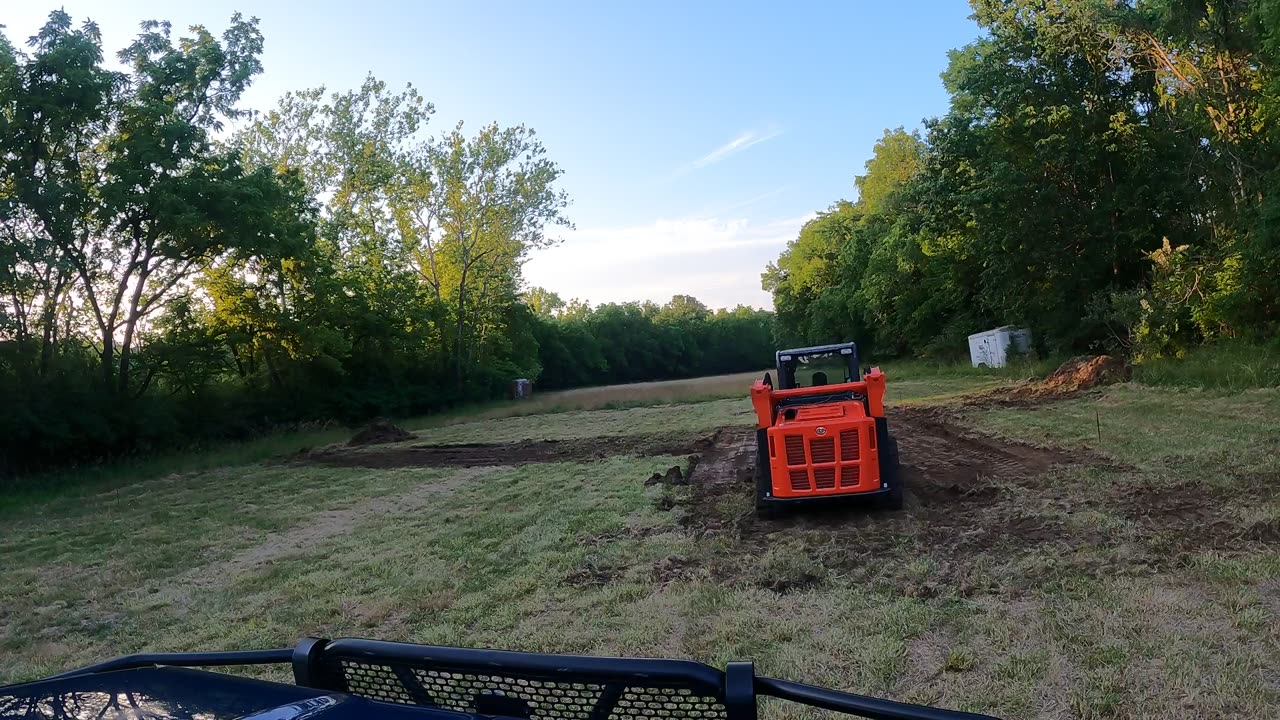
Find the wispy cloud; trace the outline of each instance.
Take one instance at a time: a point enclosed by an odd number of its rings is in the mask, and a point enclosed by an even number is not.
[[[714,164],[756,145],[781,135],[781,131],[774,131],[764,132],[751,130],[742,133],[728,142],[694,161],[682,166],[676,170],[675,174],[679,175]]]
[[[810,213],[802,216],[752,221],[731,216],[661,219],[639,225],[578,227],[562,245],[536,252],[525,267],[528,282],[557,291],[563,298],[575,297],[596,303],[635,300],[667,301],[675,293],[690,293],[712,307],[731,307],[740,303],[769,308],[773,299],[760,288],[760,273],[814,215]]]
[[[757,205],[765,201],[779,196],[789,189],[785,186],[736,202],[704,213],[705,215],[713,217],[723,216],[729,213],[749,208]]]

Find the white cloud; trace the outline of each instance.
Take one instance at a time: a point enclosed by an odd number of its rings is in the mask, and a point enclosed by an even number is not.
[[[618,227],[580,228],[557,247],[537,252],[526,265],[525,274],[529,284],[545,287],[567,299],[578,298],[594,303],[645,300],[664,302],[675,294],[692,294],[711,307],[731,307],[738,304],[771,307],[771,297],[760,288],[760,274],[812,215],[761,222],[732,218],[690,218],[671,220],[661,219],[645,225]]]
[[[782,131],[774,131],[766,133],[752,130],[742,133],[728,142],[694,161],[682,166],[676,170],[676,176],[708,166],[747,149],[753,146],[779,136]]]

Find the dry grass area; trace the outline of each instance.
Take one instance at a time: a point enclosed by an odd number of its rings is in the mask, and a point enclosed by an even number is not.
[[[0,516],[0,682],[31,678],[124,652],[275,646],[310,633],[565,652],[688,657],[715,663],[751,657],[766,674],[1013,718],[1273,717],[1280,713],[1280,492],[1274,459],[1280,448],[1280,391],[1262,390],[1231,394],[1121,386],[1040,405],[956,402],[953,394],[996,384],[977,375],[960,379],[913,376],[894,386],[892,420],[911,485],[905,511],[888,514],[855,505],[768,521],[753,518],[746,476],[753,416],[737,379],[734,398],[694,403],[578,410],[432,425],[399,444],[311,451],[270,461],[170,475],[90,497],[54,497]],[[690,455],[700,456],[688,486],[646,481],[674,466],[688,469]]]
[[[622,409],[676,403],[694,403],[719,399],[744,397],[749,386],[766,371],[740,373],[685,379],[634,383],[543,392],[537,391],[527,400],[502,402],[474,411],[465,411],[464,416],[469,419],[480,420],[598,409]],[[408,423],[408,427],[429,427],[441,424],[439,419],[423,418]],[[448,415],[443,422],[451,424],[456,418]]]

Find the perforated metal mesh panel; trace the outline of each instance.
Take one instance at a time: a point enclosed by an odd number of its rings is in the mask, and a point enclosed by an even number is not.
[[[614,710],[609,716],[609,720],[625,720],[643,718],[691,718],[712,720],[726,718],[726,710],[716,697],[700,697],[685,688],[674,693],[664,688],[629,688],[616,704]]]
[[[414,675],[434,701],[437,706],[464,712],[478,712],[477,702],[483,702],[486,696],[502,696],[522,701],[531,718],[568,718],[578,720],[588,720],[602,693],[603,686],[597,684],[557,682],[504,677],[499,675],[480,675],[432,670],[414,670]]]
[[[390,666],[341,661],[339,677],[349,693],[383,701],[410,704],[416,704],[409,687],[405,685],[398,675],[395,669]]]
[[[427,706],[470,713],[530,718],[534,720],[636,720],[658,718],[690,720],[725,720],[728,714],[721,698],[706,695],[686,687],[651,687],[629,686],[625,683],[577,683],[499,673],[493,674],[406,665],[373,664],[352,659],[332,659],[326,664],[329,684],[348,693],[380,701]]]

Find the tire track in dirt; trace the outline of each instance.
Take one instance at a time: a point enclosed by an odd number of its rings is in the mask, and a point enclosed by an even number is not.
[[[888,412],[890,431],[899,443],[906,498],[904,510],[890,513],[853,499],[798,510],[775,519],[761,520],[750,510],[753,494],[754,434],[751,429],[723,430],[713,451],[703,454],[693,474],[683,522],[690,533],[732,538],[735,550],[711,560],[713,575],[730,582],[751,577],[759,585],[758,559],[778,544],[796,545],[828,570],[872,581],[888,576],[908,595],[929,595],[946,586],[963,593],[1033,588],[1039,577],[1064,566],[1088,574],[1148,574],[1176,565],[1185,554],[1213,550],[1232,554],[1259,545],[1280,545],[1280,531],[1273,525],[1244,522],[1227,502],[1240,499],[1192,482],[1171,487],[1135,468],[1117,465],[1086,451],[1023,445],[974,432],[952,411],[942,408],[897,407]],[[1262,504],[1277,495],[1275,483],[1246,483],[1246,493]],[[908,564],[927,559],[931,577],[923,581],[906,578]],[[1098,469],[1094,480],[1081,484],[1081,467]],[[785,585],[789,578],[765,579],[764,586]]]

